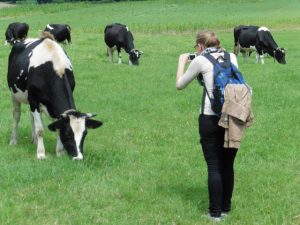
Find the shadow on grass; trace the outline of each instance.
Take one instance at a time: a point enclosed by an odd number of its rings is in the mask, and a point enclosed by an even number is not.
[[[201,212],[205,212],[207,211],[208,203],[208,191],[206,186],[201,184],[194,186],[187,185],[190,183],[186,182],[188,183],[177,184],[179,185],[159,187],[159,191],[166,193],[169,195],[175,195],[180,197],[182,201],[187,203],[187,205],[189,205],[193,206],[199,210]]]

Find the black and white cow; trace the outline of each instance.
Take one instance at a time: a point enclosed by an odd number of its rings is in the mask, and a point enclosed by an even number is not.
[[[106,26],[104,32],[104,39],[107,46],[108,46],[107,51],[110,58],[110,62],[114,63],[113,62],[113,53],[116,48],[118,52],[118,63],[120,64],[122,63],[121,52],[121,48],[123,48],[129,55],[129,64],[132,65],[139,65],[139,59],[141,55],[144,53],[136,49],[135,48],[133,43],[134,39],[133,36],[131,32],[126,25],[123,25],[118,23],[114,23]]]
[[[48,37],[44,37],[40,39],[30,40],[14,44],[9,56],[7,82],[12,95],[13,109],[13,127],[10,144],[17,144],[17,131],[20,118],[20,112],[21,103],[29,103],[31,115],[32,129],[32,138],[33,142],[37,143],[37,159],[45,159],[45,150],[43,138],[44,136],[44,130],[41,115],[42,111],[51,117],[56,120],[47,127],[52,131],[58,131],[56,150],[56,155],[59,156],[63,153],[64,148],[73,159],[83,160],[83,145],[87,132],[87,128],[96,128],[101,126],[103,122],[91,119],[95,115],[88,113],[81,113],[76,110],[75,104],[73,98],[73,92],[75,85],[75,81],[70,60],[60,45],[56,42]]]
[[[18,41],[24,41],[27,36],[29,28],[29,25],[26,23],[22,23],[17,22],[9,24],[6,30],[5,36],[6,40],[6,43],[8,43],[12,45]]]
[[[237,56],[240,51],[245,57],[245,53],[247,56],[251,54],[251,52],[256,51],[255,47],[257,30],[260,28],[257,26],[249,26],[241,25],[239,26],[234,28],[234,52]],[[246,32],[247,35],[249,40],[250,40],[248,45],[247,46],[248,48],[245,46],[242,48],[239,43],[239,39],[241,35],[242,32],[244,34],[242,35],[243,37]]]
[[[44,31],[49,32],[52,34],[57,42],[62,43],[67,42],[69,45],[71,42],[71,28],[69,25],[65,24],[49,24],[45,27]]]
[[[245,61],[251,53],[252,51],[256,51],[257,55],[256,56],[256,61],[264,64],[264,54],[266,53],[275,59],[281,64],[286,64],[285,55],[286,52],[284,48],[280,48],[275,41],[272,36],[268,28],[264,27],[252,26],[244,26],[234,27],[234,53],[237,55],[240,50],[243,54]]]

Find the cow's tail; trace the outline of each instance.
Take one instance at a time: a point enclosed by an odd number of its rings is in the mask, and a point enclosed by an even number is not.
[[[66,72],[63,76],[64,82],[68,97],[70,107],[73,109],[76,109],[76,106],[75,105],[72,91],[69,80],[68,79],[67,74]]]
[[[238,55],[239,51],[239,37],[241,28],[239,27],[235,27],[233,32],[234,34],[234,46],[233,51],[235,55]]]
[[[238,42],[235,46],[234,44],[234,48],[233,51],[236,56],[237,56],[240,50],[240,47]]]

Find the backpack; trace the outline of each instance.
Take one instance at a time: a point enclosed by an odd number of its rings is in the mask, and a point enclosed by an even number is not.
[[[203,55],[205,57],[213,64],[214,68],[214,81],[213,98],[210,97],[205,86],[204,82],[202,81],[205,91],[206,92],[211,103],[212,110],[219,116],[221,115],[223,105],[225,100],[224,98],[225,88],[227,84],[237,84],[246,85],[251,94],[252,92],[251,88],[247,85],[244,79],[242,74],[235,65],[231,63],[230,56],[229,52],[224,52],[223,62],[219,62],[217,58],[216,60],[211,54],[207,53]]]

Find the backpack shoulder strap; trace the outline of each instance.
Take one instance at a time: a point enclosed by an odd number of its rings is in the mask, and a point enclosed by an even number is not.
[[[206,58],[214,65],[220,63],[209,53],[205,53],[207,54],[202,55]]]
[[[225,51],[224,54],[224,58],[223,56],[224,62],[221,63],[216,59],[209,53],[204,54],[203,56],[209,60],[214,66],[217,64],[219,64],[226,68],[230,66],[231,62],[230,58],[230,54],[229,53]]]
[[[224,64],[226,64],[226,67],[230,66],[231,64],[230,54],[226,51],[224,53]]]

